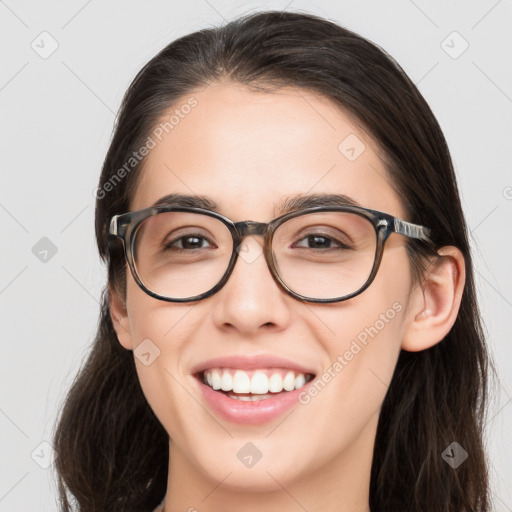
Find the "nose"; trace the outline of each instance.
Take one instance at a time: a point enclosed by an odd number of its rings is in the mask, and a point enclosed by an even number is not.
[[[285,329],[289,325],[291,314],[291,303],[294,299],[286,294],[274,280],[266,262],[263,250],[263,237],[259,234],[245,236],[237,250],[238,254],[236,262],[232,272],[224,287],[211,298],[215,303],[213,317],[215,323],[220,329],[237,331],[239,335],[249,336],[257,333],[261,328],[279,330]]]

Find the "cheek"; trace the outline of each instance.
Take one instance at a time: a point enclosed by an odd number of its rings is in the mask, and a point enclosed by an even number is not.
[[[193,306],[181,304],[172,304],[157,300],[149,296],[138,287],[132,279],[127,288],[128,298],[127,305],[133,344],[133,354],[140,385],[149,404],[161,422],[168,428],[168,417],[178,417],[174,412],[183,408],[184,392],[180,366],[180,354],[182,354],[187,336],[183,329],[189,325],[184,318]]]
[[[316,322],[321,318],[324,334],[322,344],[328,357],[316,388],[310,388],[304,398],[304,403],[310,400],[312,407],[314,401],[332,404],[332,407],[322,409],[329,412],[327,420],[332,420],[348,429],[354,437],[380,409],[392,377],[400,351],[406,303],[411,284],[408,260],[404,250],[391,251],[384,257],[378,274],[371,286],[357,297],[333,307],[317,310]],[[332,442],[336,442],[338,434],[336,429],[330,429],[332,436]],[[318,332],[318,327],[310,326],[312,330]],[[396,273],[397,268],[404,269],[403,272]],[[321,415],[323,410],[319,409],[315,412]]]
[[[189,331],[193,326],[187,315],[194,308],[195,304],[165,302],[154,298],[145,293],[130,276],[127,285],[127,308],[134,349],[145,340],[149,339],[157,345],[159,349],[168,352],[179,349],[179,340],[185,336],[185,330]]]

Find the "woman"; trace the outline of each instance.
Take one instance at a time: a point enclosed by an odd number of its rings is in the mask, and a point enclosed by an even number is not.
[[[488,358],[475,297],[473,271],[466,228],[448,147],[429,106],[400,67],[378,46],[328,20],[301,13],[261,12],[235,20],[221,28],[198,31],[169,44],[140,71],[126,93],[99,182],[96,207],[96,233],[100,255],[108,263],[108,279],[95,343],[67,398],[55,435],[56,463],[62,510],[70,510],[69,494],[83,511],[267,510],[412,511],[489,511],[488,480],[482,437]]]

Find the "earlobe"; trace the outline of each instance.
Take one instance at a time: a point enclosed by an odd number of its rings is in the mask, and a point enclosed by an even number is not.
[[[451,246],[445,246],[438,251],[438,257],[433,261],[424,275],[422,283],[418,284],[411,294],[402,341],[402,349],[409,351],[419,351],[424,350],[440,342],[448,334],[456,320],[459,310],[465,282],[465,268],[464,257],[458,248]]]
[[[121,298],[115,290],[109,288],[110,306],[110,314],[114,328],[118,338],[118,340],[123,347],[128,350],[133,350],[133,344],[128,316],[125,303],[123,302]]]

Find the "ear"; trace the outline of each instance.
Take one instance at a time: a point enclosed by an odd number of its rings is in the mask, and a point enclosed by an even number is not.
[[[110,305],[110,314],[114,328],[120,343],[126,350],[133,350],[133,344],[128,316],[125,303],[116,291],[109,287]]]
[[[426,272],[421,283],[411,292],[402,339],[402,349],[409,351],[419,351],[427,349],[443,340],[454,324],[458,314],[465,282],[465,264],[463,255],[458,248],[451,246],[446,246],[438,250],[438,257],[431,263]]]

